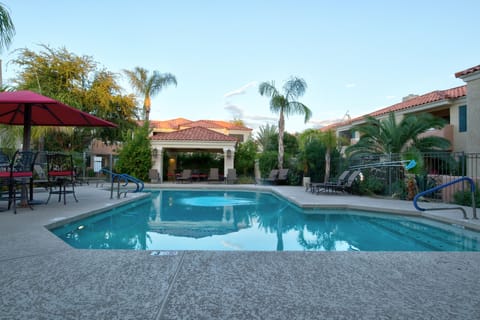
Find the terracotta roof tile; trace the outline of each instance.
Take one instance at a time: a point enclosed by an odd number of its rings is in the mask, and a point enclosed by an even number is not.
[[[172,141],[176,140],[189,141],[237,141],[237,139],[233,137],[222,134],[215,131],[211,130],[201,127],[194,127],[172,132],[155,135],[150,138],[153,140],[168,140]]]
[[[392,112],[395,112],[426,104],[444,100],[454,99],[462,96],[466,96],[466,85],[454,88],[445,90],[439,90],[435,91],[416,97],[410,99],[382,109],[373,112],[367,115],[373,116],[377,116]]]
[[[197,121],[190,121],[192,122],[182,124],[182,126],[189,127],[198,127],[211,128],[224,129],[235,130],[233,129],[242,130],[253,130],[244,126],[240,126],[233,123],[219,120],[199,120]]]
[[[369,116],[377,117],[392,112],[397,112],[402,110],[406,110],[414,107],[423,105],[444,100],[456,99],[461,97],[466,96],[466,85],[453,88],[444,90],[439,90],[435,91],[419,96],[410,99],[375,111],[368,114],[362,116],[356,117],[347,121],[340,122],[332,124],[326,127],[321,128],[320,130],[323,131],[341,126],[345,126]]]
[[[480,71],[480,65],[477,65],[477,66],[469,68],[465,70],[455,73],[455,77],[458,78],[460,78],[461,77],[477,71]]]
[[[191,122],[192,121],[184,118],[176,118],[174,119],[167,120],[161,121],[151,120],[150,122],[150,126],[151,128],[164,129],[172,129],[176,130],[183,124]]]

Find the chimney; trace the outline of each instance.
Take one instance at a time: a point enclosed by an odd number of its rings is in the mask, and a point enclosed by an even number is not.
[[[405,102],[414,98],[418,97],[418,95],[416,94],[410,94],[402,98],[402,102]]]

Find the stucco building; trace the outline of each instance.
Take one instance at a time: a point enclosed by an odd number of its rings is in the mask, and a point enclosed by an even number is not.
[[[168,177],[164,177],[164,168],[167,167],[167,175],[174,175],[177,167],[175,154],[179,152],[202,152],[219,153],[223,154],[224,164],[224,173],[230,168],[234,168],[234,161],[236,148],[238,143],[248,140],[251,134],[252,129],[230,122],[215,120],[203,120],[193,121],[183,118],[178,118],[164,121],[151,121],[150,124],[152,131],[150,139],[153,151],[153,165],[152,169],[156,169],[160,175],[158,180],[163,181]],[[164,155],[165,151],[169,153],[168,163],[164,163]]]
[[[351,130],[356,125],[360,125],[364,123],[367,115],[380,119],[387,118],[389,113],[393,112],[398,120],[408,114],[417,114],[427,112],[446,120],[447,124],[442,130],[432,130],[426,133],[426,135],[434,135],[443,137],[447,139],[451,142],[451,151],[455,152],[476,153],[480,153],[480,65],[456,73],[455,76],[465,81],[466,85],[444,90],[438,90],[420,95],[408,95],[399,103],[380,109],[359,117],[342,122],[333,124],[321,130],[331,129],[335,131],[338,137],[342,137],[348,139],[352,145],[357,142],[360,137],[358,132]]]

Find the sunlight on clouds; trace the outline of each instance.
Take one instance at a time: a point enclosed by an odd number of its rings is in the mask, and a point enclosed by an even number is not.
[[[245,94],[246,90],[250,88],[251,87],[259,85],[257,81],[252,81],[239,88],[229,92],[224,95],[224,98],[232,97],[232,96]]]

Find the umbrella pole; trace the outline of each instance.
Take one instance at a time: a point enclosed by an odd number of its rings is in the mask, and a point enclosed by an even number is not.
[[[30,150],[31,136],[31,132],[32,112],[32,106],[29,104],[25,104],[24,115],[23,146],[23,148],[22,146],[23,151],[28,151]]]
[[[31,139],[30,140],[31,132],[32,110],[32,108],[30,104],[25,104],[24,113],[24,122],[23,143],[22,150],[25,151],[29,151],[30,147]],[[22,184],[21,193],[21,201],[20,206],[23,207],[27,207],[28,205],[28,191],[26,185],[27,184]],[[29,186],[32,187],[34,186]]]

